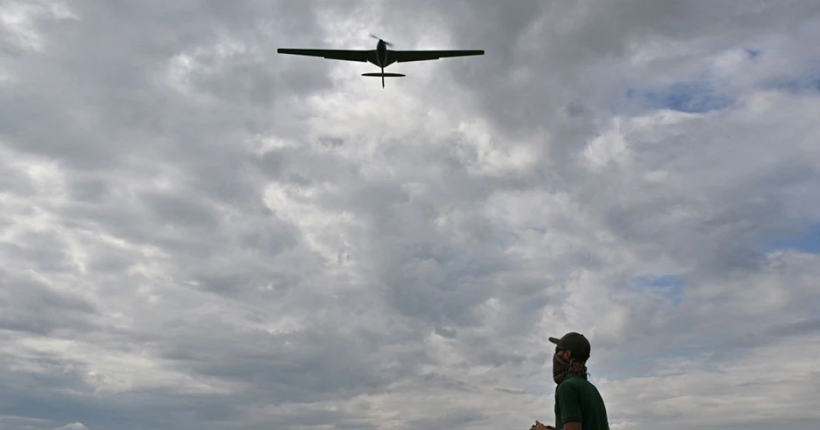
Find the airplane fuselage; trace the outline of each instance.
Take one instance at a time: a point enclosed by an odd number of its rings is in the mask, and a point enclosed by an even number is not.
[[[387,49],[387,45],[383,40],[379,40],[376,47],[375,54],[372,58],[368,57],[367,61],[383,69],[391,64],[395,63],[397,59],[389,55],[390,51]]]

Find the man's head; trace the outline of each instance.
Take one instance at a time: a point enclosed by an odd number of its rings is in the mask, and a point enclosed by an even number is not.
[[[558,385],[569,375],[574,375],[586,379],[588,375],[585,363],[590,355],[590,344],[584,336],[575,332],[571,332],[559,339],[551,337],[548,339],[557,346],[553,359],[553,378]]]
[[[556,344],[556,354],[560,354],[568,358],[572,358],[582,363],[587,361],[590,355],[591,349],[590,343],[588,341],[583,335],[575,332],[570,332],[559,339],[552,337],[549,338],[550,342]]]

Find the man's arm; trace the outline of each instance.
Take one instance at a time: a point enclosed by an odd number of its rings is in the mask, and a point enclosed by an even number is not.
[[[562,422],[562,428],[565,430],[581,430],[582,420],[581,421],[582,413],[580,394],[575,386],[567,383],[562,383],[558,388],[556,392],[556,398],[557,404],[560,409],[560,414]]]

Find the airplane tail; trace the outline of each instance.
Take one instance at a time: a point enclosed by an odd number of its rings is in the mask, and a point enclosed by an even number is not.
[[[404,77],[407,75],[396,73],[381,73],[377,72],[375,73],[366,73],[362,74],[362,76],[373,77]]]
[[[384,78],[387,77],[404,77],[407,75],[397,73],[393,73],[378,72],[374,73],[366,73],[362,74],[362,76],[369,77],[381,77],[382,79],[382,84],[384,88]]]

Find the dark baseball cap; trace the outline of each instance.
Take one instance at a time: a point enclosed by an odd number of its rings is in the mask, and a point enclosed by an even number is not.
[[[589,342],[583,335],[576,332],[571,332],[558,339],[553,337],[549,337],[549,341],[561,347],[571,351],[573,357],[585,362],[590,356],[591,347]]]

